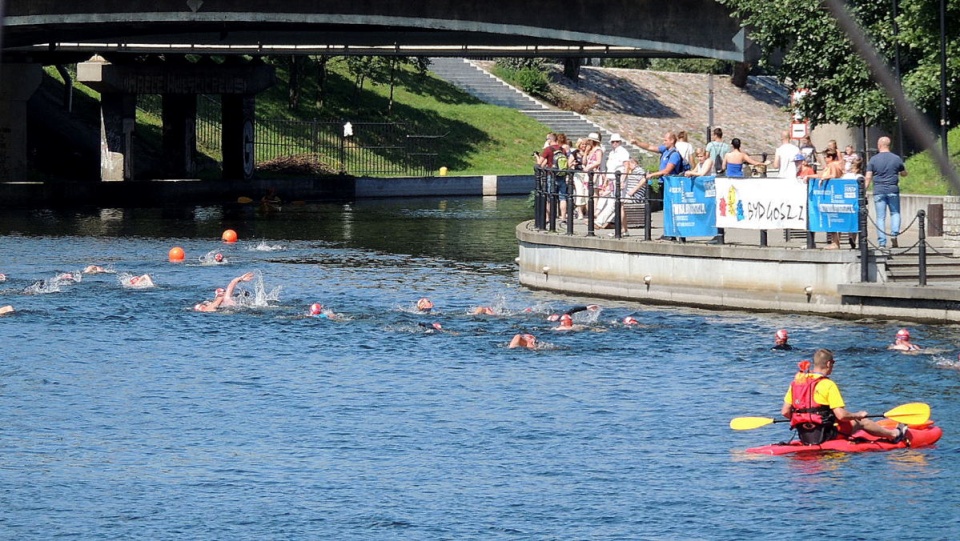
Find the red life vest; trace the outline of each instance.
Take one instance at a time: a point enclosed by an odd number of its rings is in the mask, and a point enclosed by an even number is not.
[[[828,405],[819,404],[814,400],[815,388],[819,382],[829,379],[823,376],[818,378],[805,377],[799,380],[795,378],[791,385],[793,410],[790,422],[791,428],[801,427],[808,430],[826,424],[833,424],[835,420],[832,410]]]

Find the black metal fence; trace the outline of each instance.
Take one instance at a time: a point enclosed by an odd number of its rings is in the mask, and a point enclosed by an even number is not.
[[[357,176],[398,176],[427,177],[436,174],[437,153],[435,144],[442,136],[415,133],[409,124],[394,122],[359,122],[308,120],[279,120],[258,118],[255,124],[255,158],[258,169],[270,169],[282,171],[289,166],[321,173],[344,173]],[[221,104],[219,95],[200,95],[197,102],[196,137],[198,150],[217,162],[222,162],[221,135]],[[158,117],[162,114],[160,95],[145,95],[138,98],[138,107]]]
[[[375,176],[430,176],[434,174],[437,153],[432,145],[438,137],[412,133],[408,126],[402,123],[311,121],[296,121],[261,119],[256,122],[256,157],[258,164],[269,163],[274,160],[295,157],[306,161],[327,172]]]

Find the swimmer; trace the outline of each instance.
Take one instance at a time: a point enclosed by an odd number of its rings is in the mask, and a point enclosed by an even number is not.
[[[920,345],[912,343],[910,340],[910,333],[908,329],[904,328],[898,331],[895,337],[895,342],[887,348],[891,350],[906,351],[915,351],[923,349]]]
[[[81,280],[81,276],[78,272],[77,274],[66,272],[68,273],[60,273],[55,276],[54,281],[59,283],[66,282],[70,282],[79,283]]]
[[[15,312],[14,311],[14,309],[11,305],[8,305],[0,307],[0,315],[4,315]]]
[[[5,274],[0,273],[0,282],[5,282],[6,280],[7,279]]]
[[[241,281],[248,282],[254,278],[254,273],[248,272],[243,275],[233,279],[225,289],[219,288],[215,291],[215,298],[210,301],[204,301],[194,306],[194,311],[207,312],[215,312],[221,307],[233,306],[237,303],[232,299],[233,293],[236,287]]]
[[[104,268],[97,265],[89,265],[81,272],[84,274],[97,274],[109,272]]]
[[[471,311],[471,315],[496,315],[496,313],[492,307],[486,306],[478,306]]]
[[[222,253],[214,251],[211,251],[203,255],[198,258],[200,265],[216,265],[227,264],[228,262]]]
[[[511,349],[516,348],[537,349],[537,342],[535,336],[528,334],[516,334],[511,341],[508,347]]]
[[[416,305],[417,309],[421,312],[429,313],[434,307],[434,304],[427,298],[425,297],[418,300]]]
[[[626,316],[623,321],[623,324],[627,326],[639,325],[641,323],[635,317],[631,316]]]
[[[309,313],[310,317],[313,317],[325,319],[340,319],[341,315],[337,314],[331,310],[325,308],[322,304],[318,303],[313,303],[309,308]]]
[[[121,279],[122,285],[133,288],[149,288],[154,286],[152,279],[148,274],[137,276],[132,276],[125,279]]]
[[[430,323],[422,322],[418,322],[418,326],[426,329],[426,333],[430,334],[436,332],[444,332],[441,324],[437,322]]]
[[[566,311],[562,314],[553,314],[547,317],[548,321],[556,321],[561,320],[563,315],[571,316],[572,314],[586,310],[591,311],[596,311],[600,309],[599,305],[594,304],[592,305],[588,305],[576,306]]]
[[[770,349],[775,350],[784,350],[788,351],[794,349],[788,342],[789,336],[787,330],[781,329],[776,332],[775,337],[775,345]]]
[[[551,329],[554,331],[577,331],[586,328],[584,325],[574,325],[572,316],[566,313],[559,317],[560,325]]]

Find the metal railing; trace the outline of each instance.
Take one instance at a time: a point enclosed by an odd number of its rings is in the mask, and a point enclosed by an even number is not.
[[[534,167],[535,183],[535,214],[534,227],[539,230],[557,232],[557,222],[559,217],[567,235],[574,235],[575,209],[575,201],[579,198],[585,198],[585,205],[586,236],[596,236],[595,225],[597,203],[602,200],[605,205],[613,204],[611,219],[613,227],[612,236],[617,239],[622,238],[624,204],[631,204],[624,201],[623,188],[627,175],[617,172],[613,173],[595,172],[584,173],[580,171],[552,168]],[[651,240],[652,233],[651,224],[652,204],[663,199],[654,199],[650,185],[646,183],[643,188],[643,240]],[[586,175],[586,195],[576,195],[574,174]],[[609,196],[597,194],[597,183],[602,179],[612,183],[612,192]],[[561,217],[561,207],[565,210]]]
[[[565,227],[565,235],[574,235],[574,199],[580,197],[575,193],[573,178],[578,171],[553,168],[535,167],[534,228],[542,231],[557,232],[558,219]],[[587,173],[586,214],[586,236],[595,237],[596,203],[604,198],[612,199],[614,209],[612,218],[614,231],[611,236],[622,239],[622,208],[625,203],[622,190],[624,177],[621,173],[596,173]],[[870,256],[870,243],[868,235],[868,224],[874,222],[869,216],[864,182],[862,178],[858,182],[859,213],[858,217],[860,273],[860,282],[869,282]],[[915,245],[904,249],[900,254],[905,254],[916,245],[918,252],[918,282],[921,287],[927,285],[927,255],[929,246],[926,240],[926,212],[919,209],[916,219],[900,231],[887,233],[888,236],[895,237],[907,231],[916,223],[918,227],[918,240]],[[643,231],[642,240],[648,241],[652,240],[651,216],[654,204],[663,201],[662,196],[655,198],[649,183],[644,186]],[[597,180],[605,176],[612,177],[613,189],[611,195],[599,196],[596,192]],[[814,233],[808,230],[805,234],[807,249],[815,248]],[[760,230],[760,247],[767,247],[767,230]],[[723,244],[723,228],[718,228],[719,242],[715,238],[713,244]],[[561,201],[565,202],[565,213],[561,215]],[[880,247],[874,246],[874,250],[881,251]]]

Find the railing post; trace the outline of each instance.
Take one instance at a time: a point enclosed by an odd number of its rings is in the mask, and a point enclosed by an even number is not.
[[[867,231],[868,215],[868,207],[866,198],[865,181],[863,177],[859,177],[858,184],[860,207],[858,215],[859,240],[861,271],[861,282],[866,283],[869,279],[869,256]]]
[[[651,201],[652,189],[649,182],[647,182],[644,187],[645,198],[644,199],[644,240],[649,242],[652,238],[652,226],[651,222],[652,216]]]
[[[814,233],[808,230],[806,232],[806,249],[814,249],[816,246]]]
[[[534,167],[535,177],[535,228],[541,231],[545,229],[545,216],[544,185],[544,176],[542,168],[536,166]]]
[[[621,227],[622,224],[621,213],[622,204],[621,199],[621,184],[620,186],[622,172],[616,170],[614,177],[615,186],[614,187],[615,206],[614,211],[614,222],[615,232],[614,237],[618,239],[622,238]]]
[[[595,236],[594,227],[594,214],[595,210],[594,197],[594,172],[590,172],[588,178],[588,190],[587,213],[587,231],[586,236]]]
[[[555,174],[547,170],[545,173],[546,178],[548,203],[548,229],[552,232],[556,232],[556,222],[559,199],[557,191]]]
[[[566,196],[566,214],[565,218],[566,222],[566,232],[569,236],[574,234],[574,205],[573,196],[575,188],[573,178],[573,172],[568,172],[565,177],[566,187],[567,185]]]
[[[925,221],[926,211],[921,209],[917,212],[919,229],[919,240],[918,244],[919,252],[919,285],[926,286],[927,284],[926,251],[926,230]]]
[[[768,245],[768,231],[766,230],[761,230],[760,233],[760,247],[767,247]]]

